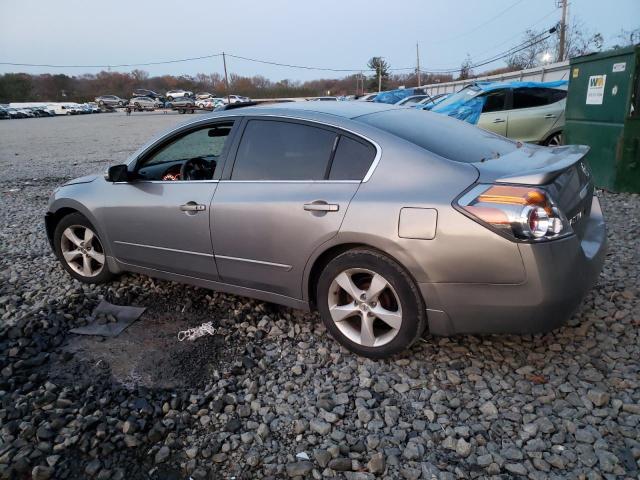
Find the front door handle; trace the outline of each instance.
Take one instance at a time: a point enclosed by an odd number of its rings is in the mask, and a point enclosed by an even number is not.
[[[547,114],[544,117],[545,119],[549,119],[554,118],[557,116],[553,114]]]
[[[500,123],[504,123],[506,120],[499,118],[498,118],[493,121],[494,124]]]
[[[202,204],[198,204],[195,202],[189,202],[180,206],[180,210],[184,212],[197,212],[204,211],[206,210],[206,206]]]
[[[335,212],[339,210],[339,205],[335,204],[329,204],[324,202],[322,203],[310,203],[304,204],[303,208],[307,211],[318,212]]]

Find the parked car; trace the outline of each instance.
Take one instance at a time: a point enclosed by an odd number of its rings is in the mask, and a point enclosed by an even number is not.
[[[84,104],[90,109],[92,113],[101,113],[102,110],[100,108],[95,102],[88,102]]]
[[[220,98],[210,97],[211,98],[196,100],[195,104],[198,108],[211,110],[219,106],[224,105],[224,101]]]
[[[367,94],[363,95],[356,99],[356,101],[361,101],[372,102],[378,94],[379,93],[369,93],[371,94]]]
[[[33,118],[36,116],[34,112],[31,109],[27,108],[19,108],[18,111],[24,115],[24,118]]]
[[[211,98],[216,98],[217,96],[213,94],[206,92],[200,92],[195,95],[196,100],[203,100]]]
[[[18,109],[16,108],[10,107],[6,109],[6,110],[9,115],[11,119],[17,119],[28,118],[28,117],[25,113]]]
[[[440,93],[442,94],[437,94],[430,97],[431,98],[426,98],[418,102],[416,106],[422,106],[420,107],[426,110],[429,110],[449,96],[451,95],[447,93]]]
[[[177,110],[181,113],[185,113],[187,109],[191,109],[190,110],[192,114],[194,109],[196,105],[196,101],[193,99],[185,96],[186,97],[177,98],[171,101],[166,103],[166,108],[171,108]]]
[[[193,96],[193,92],[184,90],[171,90],[166,92],[166,99],[170,101],[177,98],[186,97],[191,97]]]
[[[222,97],[222,98],[225,104],[244,103],[249,102],[252,100],[248,97],[236,95],[229,95]]]
[[[320,97],[310,98],[309,101],[338,101],[338,98],[333,96],[322,96],[324,97]]]
[[[585,156],[589,148],[581,146],[550,148],[513,141],[444,115],[374,103],[352,102],[298,102],[269,106],[245,107],[213,113],[173,129],[145,145],[124,164],[110,167],[104,176],[94,174],[71,181],[52,192],[45,221],[48,237],[65,271],[83,283],[103,283],[122,271],[131,271],[305,309],[318,309],[328,331],[345,347],[363,356],[381,358],[402,351],[420,338],[426,328],[434,335],[465,333],[520,333],[546,331],[562,324],[575,310],[602,270],[606,248],[605,224]]]
[[[135,110],[139,111],[150,110],[154,110],[161,107],[162,103],[155,99],[148,97],[135,97],[130,100],[128,105]]]
[[[111,107],[123,107],[127,104],[127,100],[126,100],[114,95],[101,95],[103,96],[95,97],[95,101],[99,106],[104,107],[104,106]]]
[[[43,107],[31,107],[30,109],[34,114],[37,117],[45,117],[54,116],[55,114],[51,111]]]
[[[67,104],[51,104],[46,107],[53,111],[55,115],[75,115],[77,112],[75,106]]]
[[[134,89],[132,97],[148,97],[153,99],[162,100],[163,100],[163,97],[159,94],[153,91],[146,89]]]
[[[6,108],[2,107],[0,107],[0,119],[10,119],[11,117],[9,113]]]
[[[422,101],[430,101],[432,96],[426,95],[411,95],[413,96],[406,97],[402,99],[395,103],[395,105],[400,106],[412,106],[421,102]]]
[[[565,120],[566,86],[556,88],[547,85],[566,84],[566,82],[541,83],[534,87],[532,82],[517,82],[494,84],[479,83],[467,86],[457,93],[450,96],[432,108],[432,112],[449,114],[453,112],[464,112],[467,105],[477,106],[481,111],[476,124],[480,127],[507,137],[525,142],[537,143],[550,146],[555,146],[563,144],[562,136]]]

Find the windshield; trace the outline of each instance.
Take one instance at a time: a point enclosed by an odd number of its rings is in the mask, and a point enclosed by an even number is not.
[[[458,103],[463,103],[474,97],[481,92],[481,89],[475,86],[467,86],[458,92],[453,94],[441,101],[437,103],[438,109],[450,105]]]
[[[358,120],[386,131],[438,155],[457,162],[472,163],[498,158],[517,149],[517,143],[513,141],[464,122],[443,115],[415,109],[396,109],[360,116]]]

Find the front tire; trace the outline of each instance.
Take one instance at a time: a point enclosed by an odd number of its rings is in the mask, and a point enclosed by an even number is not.
[[[405,350],[420,338],[426,327],[426,309],[421,295],[409,274],[394,260],[379,252],[366,249],[354,249],[341,254],[329,262],[321,273],[317,286],[317,304],[324,324],[335,339],[349,350],[359,355],[376,359],[385,358]]]
[[[113,278],[113,274],[108,269],[105,250],[94,226],[81,213],[73,213],[62,218],[54,230],[54,242],[55,252],[63,267],[74,278],[84,283],[98,284],[107,282]]]

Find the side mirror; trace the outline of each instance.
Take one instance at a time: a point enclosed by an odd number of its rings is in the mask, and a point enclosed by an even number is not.
[[[126,182],[129,180],[129,176],[128,169],[127,165],[121,164],[122,165],[117,165],[109,167],[106,172],[104,176],[105,180],[112,182]]]

